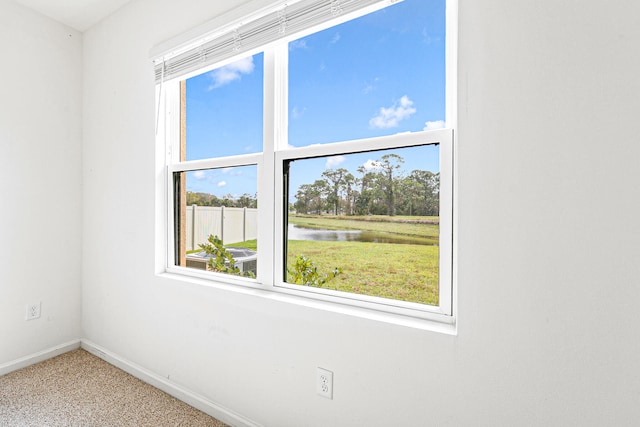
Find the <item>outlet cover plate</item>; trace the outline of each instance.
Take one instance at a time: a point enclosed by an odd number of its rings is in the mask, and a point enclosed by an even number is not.
[[[32,320],[40,318],[41,314],[41,302],[37,302],[37,303],[26,304],[26,313],[25,320]]]
[[[328,399],[333,399],[333,372],[327,370],[319,367],[318,366],[317,371],[316,383],[317,389],[317,394]]]

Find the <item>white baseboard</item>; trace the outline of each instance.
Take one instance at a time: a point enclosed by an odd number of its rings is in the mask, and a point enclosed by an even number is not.
[[[85,350],[141,380],[192,406],[225,423],[235,427],[259,427],[260,425],[198,394],[184,388],[163,377],[144,368],[105,349],[90,341],[82,339],[80,345]]]
[[[81,345],[80,340],[74,340],[42,351],[37,353],[32,354],[10,362],[0,365],[0,376],[4,375],[9,373],[49,359],[67,352],[80,348]]]

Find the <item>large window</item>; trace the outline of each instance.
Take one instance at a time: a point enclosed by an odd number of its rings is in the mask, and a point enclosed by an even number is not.
[[[447,79],[448,46],[446,0],[332,0],[300,0],[274,4],[255,13],[238,11],[211,24],[211,30],[192,42],[176,43],[156,59],[158,107],[157,137],[166,164],[164,202],[166,223],[164,271],[242,286],[408,316],[452,320],[453,152],[452,110]]]

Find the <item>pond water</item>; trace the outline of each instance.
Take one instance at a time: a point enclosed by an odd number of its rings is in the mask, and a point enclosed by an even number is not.
[[[409,236],[402,236],[397,234],[357,230],[331,230],[306,228],[292,224],[288,224],[288,240],[334,241],[367,242],[381,243],[404,244],[431,245],[438,243],[425,239],[416,239]]]

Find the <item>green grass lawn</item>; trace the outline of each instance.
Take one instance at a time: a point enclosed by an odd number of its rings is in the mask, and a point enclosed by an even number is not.
[[[252,250],[257,251],[257,239],[252,239],[254,240],[249,240],[242,242],[227,244],[226,246],[230,247],[243,248],[247,248]]]
[[[302,254],[314,261],[321,274],[328,273],[337,267],[343,268],[343,273],[324,285],[325,288],[341,291],[433,305],[438,305],[438,267],[439,257],[438,246],[395,244],[385,244],[357,242],[293,241],[289,241],[287,265],[291,265],[297,255]]]
[[[353,229],[393,234],[417,240],[422,240],[426,245],[368,243],[364,242],[339,242],[292,240],[288,243],[287,265],[291,266],[296,256],[302,254],[313,261],[321,274],[329,273],[339,266],[344,272],[323,286],[327,289],[432,305],[438,305],[438,279],[439,257],[438,236],[439,230],[438,217],[348,217],[292,215],[288,218],[291,223],[311,228],[330,229]],[[257,250],[257,240],[230,244],[227,246],[242,247]]]

